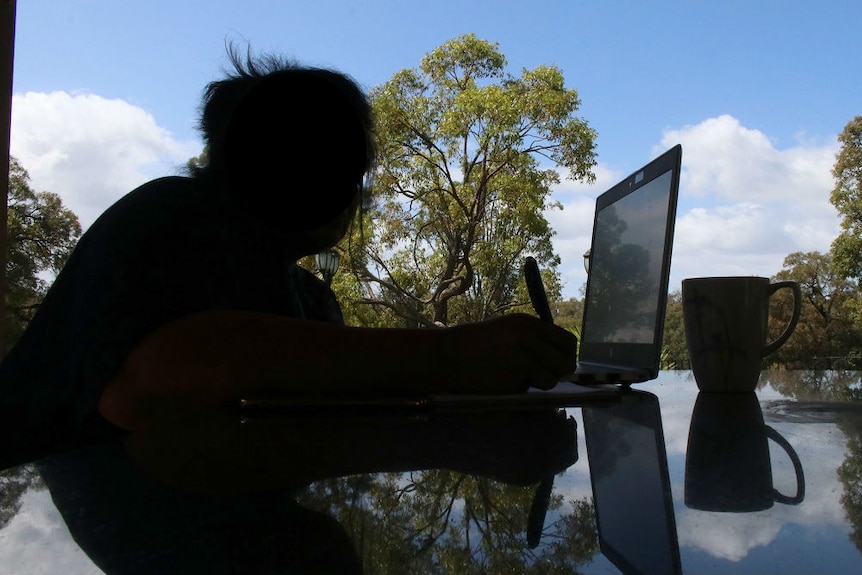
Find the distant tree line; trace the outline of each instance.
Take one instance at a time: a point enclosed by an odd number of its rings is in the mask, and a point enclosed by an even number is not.
[[[862,291],[857,283],[835,273],[831,254],[816,252],[794,252],[785,258],[782,270],[772,277],[773,281],[791,280],[799,283],[802,295],[801,311],[799,323],[787,342],[774,353],[764,359],[763,369],[862,369]],[[681,294],[679,290],[669,293],[664,335],[664,345],[669,359],[677,369],[690,369],[684,331]],[[789,322],[793,308],[792,294],[787,290],[780,290],[771,298],[769,320],[770,338],[776,338]]]

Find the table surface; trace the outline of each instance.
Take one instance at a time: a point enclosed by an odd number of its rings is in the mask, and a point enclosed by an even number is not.
[[[0,473],[0,570],[4,573],[259,573],[289,565],[294,570],[382,573],[601,573],[675,571],[687,573],[862,573],[862,372],[763,372],[756,394],[731,398],[700,394],[690,372],[668,372],[639,386],[626,402],[551,409],[457,413],[355,414],[326,413],[308,417],[256,417],[244,420],[229,412],[185,427],[91,445]],[[650,431],[663,441],[652,445]]]

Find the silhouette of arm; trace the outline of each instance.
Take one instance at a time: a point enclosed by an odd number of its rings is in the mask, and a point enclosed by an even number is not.
[[[159,328],[136,346],[104,389],[99,400],[99,414],[124,429],[139,429],[166,421],[186,418],[211,408],[228,405],[247,395],[267,392],[364,393],[409,395],[447,392],[462,393],[504,393],[524,390],[529,385],[550,387],[574,366],[574,338],[568,332],[529,316],[517,314],[488,321],[445,329],[383,329],[361,328],[248,312],[207,312],[188,316]]]

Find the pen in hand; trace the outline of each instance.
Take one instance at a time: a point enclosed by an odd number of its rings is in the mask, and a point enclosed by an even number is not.
[[[553,323],[553,319],[541,277],[538,265],[534,257],[528,256],[525,261],[524,269],[525,279],[529,295],[533,308],[542,320]]]

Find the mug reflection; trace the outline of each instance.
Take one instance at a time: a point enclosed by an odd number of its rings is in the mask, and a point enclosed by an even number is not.
[[[800,459],[788,441],[764,422],[760,404],[754,392],[740,393],[700,392],[695,402],[690,425],[685,472],[685,504],[690,508],[708,511],[733,512],[753,512],[771,508],[775,502],[791,505],[801,504],[805,495],[805,479]],[[769,451],[769,439],[779,445],[792,462],[796,477],[796,493],[792,496],[781,493],[773,485],[772,464]]]

